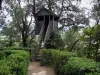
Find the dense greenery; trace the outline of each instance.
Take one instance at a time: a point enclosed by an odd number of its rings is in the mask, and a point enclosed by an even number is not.
[[[75,57],[71,57],[73,58],[70,58],[66,64],[61,67],[61,73],[58,75],[85,75],[87,73],[88,74],[89,73],[93,73],[98,72],[97,68],[98,69],[97,65],[98,66],[96,62],[92,60],[85,58]],[[100,69],[100,68],[99,67],[99,69]],[[99,74],[100,74],[100,73],[99,72]]]
[[[76,31],[72,30],[68,30],[67,33],[66,31],[63,37],[64,39],[63,40],[65,44],[65,49],[66,47],[68,51],[79,51],[77,50],[82,48],[79,41],[81,40],[79,40],[80,38],[80,33]]]
[[[58,75],[100,75],[100,63],[99,65],[100,59],[100,0],[91,0],[93,1],[88,10],[88,5],[85,9],[82,5],[86,0],[75,0],[0,0],[0,51],[1,49],[0,53],[0,75],[26,75],[27,73],[27,67],[29,60],[29,53],[26,52],[19,49],[21,49],[26,50],[30,48],[30,57],[31,55],[32,59],[38,56],[34,56],[37,55],[41,45],[44,44],[43,47],[46,48],[42,50],[41,53],[42,56],[41,65],[52,65]],[[38,25],[36,16],[37,12],[42,8],[44,8],[49,9],[51,13],[56,13],[57,16],[59,16],[59,20],[57,21],[58,25],[58,30],[56,35],[56,32],[51,33],[49,38],[47,39],[49,40],[44,40],[45,37],[36,36],[35,33],[35,29],[36,25]],[[13,47],[14,50],[12,50],[12,45]],[[44,33],[46,32],[42,33],[40,34],[46,34]],[[48,19],[51,20],[52,18]],[[88,4],[88,3],[89,2],[85,3]],[[2,11],[1,9],[2,6]],[[55,17],[54,20],[56,19]],[[2,50],[5,49],[7,50]]]
[[[53,65],[57,74],[58,75],[89,75],[96,74],[100,75],[100,70],[99,72],[100,68],[99,64],[94,61],[95,60],[90,59],[77,57],[78,56],[74,53],[61,51],[57,50],[46,49],[41,51],[42,57],[41,64],[44,65]]]
[[[28,70],[29,58],[29,53],[27,51],[17,50],[2,50],[4,51],[0,51],[0,75],[27,75],[28,74]]]
[[[62,51],[58,50],[50,49],[43,49],[41,52],[42,57],[41,61],[41,65],[50,65],[54,66],[56,73],[60,72],[61,68],[61,66],[62,66],[67,62],[70,57],[73,57],[77,55],[74,53]]]
[[[83,41],[85,48],[83,49],[86,49],[82,52],[84,52],[84,56],[88,57],[89,58],[96,59],[94,60],[99,61],[99,53],[100,39],[100,25],[96,25],[92,27],[88,27],[83,30],[83,34],[81,38],[81,41]]]
[[[60,34],[56,33],[51,33],[50,38],[46,41],[45,48],[48,49],[63,49],[65,45],[62,38],[61,38]]]
[[[42,56],[41,65],[45,65],[43,64],[48,65],[54,65],[59,61],[64,62],[65,62],[65,60],[69,60],[67,59],[72,56],[76,56],[76,54],[74,53],[62,51],[53,49],[43,49],[41,52],[41,56],[42,54],[41,58]],[[48,61],[48,59],[49,59],[49,60]],[[64,59],[64,61],[63,60]]]

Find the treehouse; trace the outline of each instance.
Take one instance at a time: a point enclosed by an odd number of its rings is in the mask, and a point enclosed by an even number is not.
[[[44,44],[46,40],[49,39],[51,33],[53,32],[57,32],[58,28],[58,23],[59,17],[51,11],[45,8],[43,8],[39,11],[38,11],[36,15],[37,15],[36,18],[36,23],[35,34],[38,35],[39,35],[39,40],[38,40],[41,45],[41,42],[44,42]]]

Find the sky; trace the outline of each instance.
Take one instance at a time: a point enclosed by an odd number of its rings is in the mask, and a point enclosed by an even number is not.
[[[90,13],[91,10],[93,6],[93,0],[82,0],[81,4],[79,5],[83,8],[84,7],[88,9],[90,10],[86,10],[87,15],[89,13]],[[90,19],[90,24],[88,25],[93,26],[94,26],[95,22],[93,19]]]
[[[93,5],[92,2],[94,0],[82,0],[81,5],[81,7],[85,7],[86,8],[91,9]]]

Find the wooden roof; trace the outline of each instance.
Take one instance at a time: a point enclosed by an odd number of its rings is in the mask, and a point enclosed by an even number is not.
[[[55,14],[51,11],[49,9],[43,8],[41,9],[39,9],[41,10],[37,12],[37,16],[43,16],[50,15],[56,17],[60,18],[59,17],[59,16]]]

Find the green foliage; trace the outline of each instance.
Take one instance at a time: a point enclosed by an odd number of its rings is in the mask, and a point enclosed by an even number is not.
[[[71,57],[66,64],[61,67],[61,74],[58,75],[85,75],[87,73],[91,73],[96,71],[97,66],[95,65],[98,64],[94,61],[86,58],[75,57]]]
[[[70,57],[72,57],[76,56],[76,54],[71,52],[67,52],[58,50],[50,49],[43,49],[41,52],[42,57],[41,61],[41,65],[50,65],[54,66],[54,68],[57,74],[58,73],[62,70],[60,69],[61,67],[62,66],[67,62]]]
[[[77,55],[75,53],[62,51],[58,50],[48,49],[43,49],[41,52],[42,57],[41,61],[41,65],[52,65],[54,68],[57,75],[94,75],[92,74],[97,75],[95,74],[100,75],[100,64],[95,62],[94,60],[85,58],[76,57]]]
[[[100,42],[100,25],[96,25],[92,27],[88,27],[83,30],[83,34],[81,38],[81,41],[83,41],[85,49],[84,47],[84,54],[86,57],[96,59],[94,60],[98,61],[98,55],[99,57],[98,53],[99,54],[98,52],[100,47],[99,48]]]
[[[7,64],[6,60],[0,60],[0,75],[12,75],[14,74],[10,74],[10,66],[8,65]]]
[[[9,41],[7,39],[1,40],[1,37],[0,40],[0,49],[4,47],[7,47],[9,45]]]
[[[41,65],[44,65],[45,64],[45,65],[55,65],[58,61],[64,62],[65,60],[68,60],[69,57],[71,57],[71,56],[76,56],[76,54],[75,53],[71,53],[71,52],[65,52],[66,51],[54,50],[54,49],[43,49],[43,50],[41,50],[41,55],[42,55]],[[50,59],[48,60],[48,59]],[[64,60],[64,61],[63,61]]]
[[[100,12],[99,14],[100,10],[100,5],[99,7],[100,1],[99,0],[95,0],[93,3],[92,14],[93,19],[95,20],[98,25],[100,18]]]
[[[94,72],[96,73],[90,73],[84,75],[100,75],[100,73]]]
[[[65,33],[65,35],[64,35],[64,43],[65,43],[65,46],[67,48],[68,51],[77,51],[78,49],[80,49],[80,46],[79,45],[81,44],[78,42],[74,45],[75,42],[78,40],[80,35],[77,31],[74,31],[74,30],[69,30]],[[73,47],[73,45],[75,46]],[[73,48],[72,47],[73,47]],[[71,48],[72,48],[72,49]]]
[[[50,38],[46,41],[45,48],[48,49],[63,49],[64,47],[64,42],[59,34],[55,33],[51,33],[51,34]]]
[[[1,52],[0,53],[4,53],[4,57],[6,57],[4,59],[0,59],[0,75],[27,75],[27,72],[29,60],[29,56],[28,52],[19,50],[7,50],[9,51],[5,50]]]
[[[3,59],[4,59],[5,55],[5,53],[4,52],[0,52],[0,60]]]

